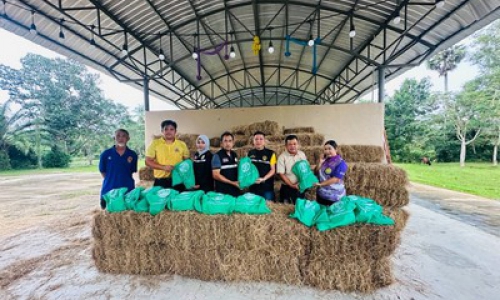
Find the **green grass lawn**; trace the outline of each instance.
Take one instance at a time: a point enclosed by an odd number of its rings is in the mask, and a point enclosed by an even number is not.
[[[69,168],[58,168],[42,169],[20,170],[16,170],[0,171],[0,176],[14,176],[19,175],[40,174],[63,173],[81,173],[92,172],[99,173],[98,168],[99,160],[94,160],[90,166],[88,160],[83,159],[79,158],[73,158]],[[145,164],[144,159],[140,158],[138,162],[138,168],[142,168]]]
[[[458,163],[434,163],[430,166],[422,164],[394,164],[407,171],[410,181],[448,189],[472,194],[492,199],[500,200],[500,166],[495,167],[488,163],[466,163],[466,167],[461,168]]]

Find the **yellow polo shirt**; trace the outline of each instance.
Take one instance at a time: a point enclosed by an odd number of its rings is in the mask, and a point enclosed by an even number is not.
[[[152,141],[148,147],[146,153],[146,157],[154,158],[156,162],[162,165],[175,165],[180,162],[190,157],[190,153],[185,143],[177,139],[175,139],[173,143],[169,144],[166,143],[165,139],[162,137]],[[162,170],[158,170],[154,169],[154,178],[168,178],[171,176],[171,172]]]

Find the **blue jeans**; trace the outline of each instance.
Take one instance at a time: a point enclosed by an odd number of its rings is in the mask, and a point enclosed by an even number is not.
[[[275,200],[275,196],[274,191],[254,191],[250,190],[250,192],[260,196],[268,200],[274,201]]]

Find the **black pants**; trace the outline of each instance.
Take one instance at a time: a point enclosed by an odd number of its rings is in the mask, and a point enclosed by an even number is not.
[[[300,191],[296,189],[292,188],[285,184],[282,184],[280,190],[280,197],[279,201],[284,204],[285,200],[293,204],[295,204],[297,198],[305,198],[305,193],[300,193]]]
[[[102,210],[103,208],[103,211],[106,207],[106,202],[102,197],[100,200],[100,206]]]
[[[171,188],[178,191],[178,192],[182,192],[186,190],[185,186],[183,184],[175,185],[177,186],[172,186],[172,179],[170,178],[155,178],[154,185],[155,186],[160,186],[166,189],[167,188]]]
[[[334,202],[324,199],[317,194],[316,195],[316,202],[317,202],[322,205],[326,206],[330,206],[335,203],[336,202]]]

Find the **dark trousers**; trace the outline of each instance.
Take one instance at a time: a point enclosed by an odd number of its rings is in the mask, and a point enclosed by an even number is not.
[[[254,194],[262,197],[268,200],[274,201],[275,199],[275,195],[273,190],[269,190],[265,191],[256,189],[252,189],[252,185],[249,190],[250,192]]]
[[[154,185],[155,186],[160,186],[165,189],[167,188],[171,188],[178,191],[178,192],[182,192],[186,190],[184,185],[183,184],[175,185],[177,186],[172,186],[172,179],[170,178],[155,178]]]
[[[297,198],[305,198],[305,193],[300,193],[300,191],[296,189],[292,188],[285,184],[282,184],[280,190],[280,202],[283,203],[286,201],[291,202],[289,203],[295,204]]]
[[[316,195],[316,202],[317,202],[322,205],[326,206],[330,206],[335,203],[336,202],[334,202],[324,199],[317,194]]]

